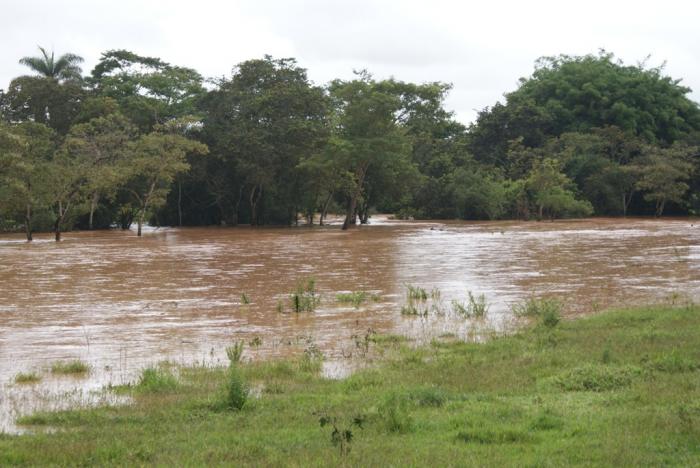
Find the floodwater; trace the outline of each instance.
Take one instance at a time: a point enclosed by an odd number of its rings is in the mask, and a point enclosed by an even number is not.
[[[246,346],[245,358],[254,359],[290,355],[316,345],[326,355],[326,374],[340,377],[356,364],[354,337],[371,331],[409,335],[419,341],[445,333],[472,340],[485,327],[505,329],[510,322],[512,304],[535,294],[564,297],[569,315],[593,312],[614,305],[700,299],[700,227],[687,220],[605,219],[547,222],[398,222],[379,217],[370,225],[343,232],[336,226],[308,228],[213,228],[151,229],[140,239],[131,231],[69,232],[58,245],[45,234],[29,245],[19,236],[0,236],[0,432],[18,430],[12,422],[16,416],[39,409],[106,402],[110,397],[99,391],[103,386],[132,382],[141,368],[165,360],[178,363],[211,365],[225,362],[224,348],[237,339],[260,344]],[[440,298],[428,317],[403,316],[400,311],[408,284],[441,290]],[[314,276],[321,302],[315,313],[291,313],[289,295],[299,281]],[[449,312],[451,300],[465,301],[468,291],[485,295],[490,307],[486,321],[470,320]],[[50,376],[51,362],[79,358],[91,364],[91,374],[83,378]],[[337,293],[363,290],[378,297],[356,308],[336,301]],[[41,384],[14,384],[14,375],[31,370],[43,376]]]

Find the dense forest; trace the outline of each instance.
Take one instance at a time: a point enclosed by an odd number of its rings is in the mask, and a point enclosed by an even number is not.
[[[197,71],[123,50],[106,51],[89,75],[83,75],[82,58],[71,53],[59,56],[40,48],[40,55],[20,59],[30,74],[15,78],[0,95],[0,230],[25,232],[29,241],[33,231],[54,231],[57,241],[65,229],[126,228],[148,222],[158,225],[323,224],[328,212],[345,215],[343,227],[368,222],[371,212],[389,212],[405,218],[536,219],[598,215],[700,214],[700,184],[693,175],[700,164],[700,110],[679,80],[665,75],[662,67],[629,66],[602,50],[597,55],[545,57],[536,62],[534,72],[499,102],[479,112],[475,122],[465,127],[443,105],[451,86],[441,82],[416,84],[393,79],[377,80],[368,71],[357,71],[353,80],[335,80],[324,86],[314,85],[294,59],[265,57],[239,63],[228,78],[207,81]]]

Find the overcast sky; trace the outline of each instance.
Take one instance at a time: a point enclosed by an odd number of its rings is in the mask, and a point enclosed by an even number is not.
[[[700,3],[690,0],[642,1],[480,1],[434,0],[422,1],[242,0],[238,1],[190,0],[0,0],[2,15],[0,34],[0,88],[5,88],[12,78],[26,72],[17,62],[20,57],[37,54],[37,44],[53,49],[59,54],[69,51],[85,57],[84,72],[91,70],[105,49],[127,49],[142,55],[157,56],[170,63],[191,67],[208,77],[229,75],[235,63],[264,55],[297,58],[314,82],[321,85],[334,78],[351,78],[353,69],[366,68],[378,78],[391,77],[408,81],[445,81],[455,85],[446,104],[464,124],[473,120],[476,110],[492,105],[517,86],[518,77],[531,75],[534,61],[542,55],[595,53],[600,47],[612,52],[631,65],[651,54],[650,66],[667,61],[666,72],[694,90],[691,97],[700,102]]]

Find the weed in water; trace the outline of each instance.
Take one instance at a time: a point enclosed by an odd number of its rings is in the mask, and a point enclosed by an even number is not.
[[[407,291],[407,296],[409,301],[426,301],[428,298],[428,293],[424,288],[418,287],[413,286],[409,284],[410,285],[406,285]]]
[[[16,374],[14,378],[14,382],[20,384],[31,384],[39,382],[41,380],[41,376],[34,372],[29,372],[25,373],[19,372],[21,373]]]
[[[315,287],[315,280],[313,277],[298,283],[294,292],[290,295],[290,299],[292,310],[297,313],[304,312],[313,312],[320,302],[320,297],[317,295]]]
[[[560,322],[561,312],[563,305],[559,300],[551,298],[541,298],[531,297],[522,303],[512,306],[512,310],[515,316],[531,318],[537,319],[540,324],[548,328],[554,328]]]
[[[261,346],[263,342],[262,339],[258,336],[256,336],[248,342],[251,347],[257,347]]]
[[[401,307],[401,315],[424,316],[428,316],[428,308],[424,308],[411,303]]]
[[[229,360],[230,365],[235,365],[241,361],[244,345],[244,341],[236,341],[230,346],[226,347],[226,354]]]
[[[377,302],[379,300],[379,296],[376,294],[371,294],[364,291],[354,291],[356,292],[344,293],[340,293],[336,295],[336,300],[341,303],[347,303],[352,304],[355,308],[359,308],[360,305],[369,300]]]
[[[241,303],[245,305],[247,305],[251,303],[250,299],[247,295],[246,293],[242,293],[241,296]]]
[[[79,360],[73,360],[71,361],[62,361],[56,362],[51,365],[51,372],[55,374],[84,374],[88,373],[90,369],[89,365]]]
[[[136,386],[136,390],[141,393],[166,393],[171,392],[177,389],[179,385],[177,378],[172,373],[165,369],[150,367],[143,370]]]
[[[302,372],[317,373],[321,370],[324,357],[323,353],[317,345],[312,343],[304,351],[299,361],[299,368]]]

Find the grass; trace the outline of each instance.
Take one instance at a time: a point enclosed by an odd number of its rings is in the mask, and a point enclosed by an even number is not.
[[[0,465],[187,465],[326,466],[330,465],[377,466],[467,465],[490,466],[697,466],[700,462],[700,307],[651,307],[605,312],[592,317],[545,325],[538,319],[518,333],[479,344],[451,339],[416,348],[398,337],[375,335],[370,344],[383,356],[377,366],[360,370],[342,381],[319,377],[320,358],[313,348],[297,359],[239,363],[226,368],[181,368],[177,388],[173,392],[141,394],[134,387],[131,405],[36,414],[22,419],[21,423],[56,428],[53,432],[0,437]]]
[[[352,304],[356,308],[369,300],[376,302],[381,298],[376,294],[371,294],[365,291],[353,291],[355,292],[344,293],[340,293],[336,295],[336,299],[338,303]]]
[[[167,368],[155,367],[143,369],[135,390],[139,393],[150,394],[167,393],[171,393],[178,389],[179,383],[177,379]]]
[[[82,361],[78,360],[73,360],[69,361],[60,361],[56,362],[51,365],[51,373],[55,374],[68,375],[78,375],[87,374],[90,370],[90,366],[86,363]]]
[[[14,382],[18,384],[30,384],[37,383],[41,380],[41,376],[34,372],[21,372],[16,374],[14,378]]]

